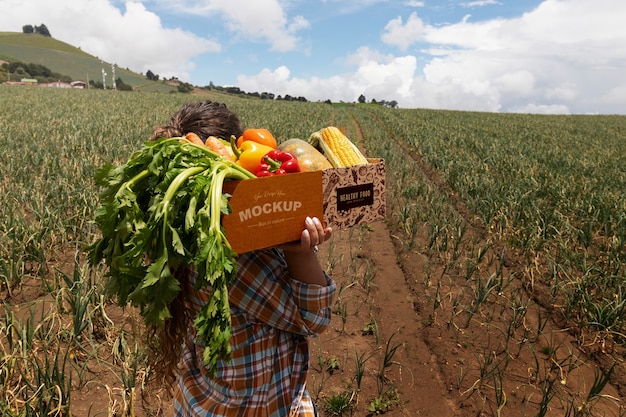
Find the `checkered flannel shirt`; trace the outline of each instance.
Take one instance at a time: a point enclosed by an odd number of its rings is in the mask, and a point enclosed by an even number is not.
[[[292,279],[288,274],[286,262],[280,250],[273,248],[241,254],[237,262],[238,273],[229,290],[233,334],[231,338],[232,358],[229,362],[220,361],[215,377],[209,377],[202,361],[202,345],[199,341],[190,348],[186,345],[180,365],[180,372],[174,398],[175,417],[215,416],[234,417],[308,417],[316,415],[313,404],[305,386],[309,359],[308,338],[316,336],[330,324],[330,307],[336,287],[332,279],[326,275],[327,286],[308,284]],[[190,301],[197,312],[208,299],[210,289],[193,290],[193,276],[190,284],[193,296]]]

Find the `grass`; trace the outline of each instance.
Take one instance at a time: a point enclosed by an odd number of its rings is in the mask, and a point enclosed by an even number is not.
[[[61,41],[59,41],[53,38],[37,34],[27,34],[15,32],[0,32],[0,43],[3,44],[25,47],[31,47],[49,49],[61,52],[74,54],[76,55],[91,56],[80,49]]]
[[[323,408],[327,415],[332,416],[342,416],[347,413],[352,409],[352,400],[353,396],[351,392],[343,392],[331,395],[323,401]]]

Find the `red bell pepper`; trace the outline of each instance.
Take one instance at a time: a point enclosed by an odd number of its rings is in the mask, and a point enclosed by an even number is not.
[[[300,172],[298,161],[296,157],[293,153],[286,151],[282,151],[275,149],[273,149],[264,156],[254,173],[258,177],[277,175]]]

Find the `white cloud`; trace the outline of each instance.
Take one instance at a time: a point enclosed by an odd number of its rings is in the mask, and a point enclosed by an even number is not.
[[[609,109],[626,109],[626,82],[615,86],[609,89],[604,93],[595,98],[595,102],[604,109],[603,113],[614,113],[616,112]],[[623,114],[623,111],[620,113]]]
[[[626,36],[620,16],[626,15],[626,3],[619,0],[603,0],[593,3],[583,0],[546,0],[540,6],[518,18],[508,19],[501,18],[472,23],[465,19],[460,22],[438,27],[427,25],[413,12],[404,24],[401,18],[393,19],[387,25],[381,40],[404,51],[416,43],[426,46],[419,56],[424,62],[422,74],[414,73],[412,82],[415,94],[408,96],[390,86],[388,97],[396,99],[403,106],[437,105],[446,108],[567,113],[571,111],[579,112],[596,111],[607,111],[609,103],[626,103],[626,95],[614,85],[626,85],[626,74],[618,69],[626,65]],[[425,94],[432,96],[426,100]]]
[[[484,80],[501,79],[509,74],[528,73],[534,81],[534,94],[544,102],[519,108],[564,112],[565,107],[579,113],[584,106],[594,109],[594,105],[602,102],[597,98],[615,85],[624,83],[624,72],[617,70],[626,64],[626,36],[620,16],[626,14],[626,3],[616,0],[603,0],[592,3],[582,0],[547,0],[534,10],[516,19],[504,20],[500,19],[484,24],[470,24],[452,25],[428,39],[436,39],[451,47],[455,47],[454,38],[462,38],[464,51],[451,53],[443,60],[460,59],[462,64],[456,68],[455,75],[463,78],[463,68],[479,68],[469,71],[472,77],[479,77]],[[528,98],[518,92],[502,90],[511,106],[527,102]],[[480,41],[489,38],[488,42]]]
[[[414,7],[416,8],[425,6],[425,2],[423,1],[411,0],[403,2],[405,3],[403,4],[408,7]]]
[[[274,70],[265,69],[253,76],[241,75],[237,76],[237,84],[243,91],[258,92],[268,91],[280,96],[290,95],[294,97],[301,96],[313,101],[323,101],[327,99],[335,100],[356,101],[357,97],[350,82],[351,75],[333,76],[327,78],[311,77],[307,79],[292,77],[288,68],[283,65]]]
[[[388,63],[377,62],[368,58],[368,56],[378,56],[365,48],[361,48],[358,59],[360,64],[356,72],[334,76],[324,79],[313,77],[306,79],[291,77],[290,71],[283,65],[274,70],[265,69],[253,76],[240,75],[237,80],[237,84],[243,91],[257,92],[270,91],[278,95],[284,96],[288,94],[295,97],[302,96],[312,101],[323,101],[327,99],[339,101],[356,101],[359,95],[363,94],[367,97],[382,100],[391,100],[390,94],[401,96],[411,94],[412,78],[415,71],[416,63],[415,57],[410,56],[390,58]]]
[[[199,37],[188,31],[164,27],[159,16],[147,10],[142,3],[129,1],[124,3],[122,11],[106,0],[65,0],[61,2],[51,2],[47,0],[28,0],[28,7],[25,7],[23,0],[1,0],[0,26],[5,30],[22,32],[22,25],[29,24],[38,25],[43,21],[53,37],[77,47],[108,62],[139,72],[151,71],[165,78],[176,76],[184,80],[188,78],[188,72],[194,67],[190,60],[201,53],[220,51],[220,44],[212,40]]]
[[[493,83],[501,94],[514,94],[523,97],[528,97],[532,96],[535,90],[535,76],[530,71],[524,70],[513,72],[507,72],[499,76],[493,80]],[[553,97],[557,97],[556,93]]]
[[[520,107],[513,107],[508,111],[515,113],[522,113],[545,114],[570,114],[568,107],[564,105],[560,105],[556,104],[552,105],[537,104],[533,102]]]
[[[426,28],[422,20],[418,16],[414,11],[407,20],[406,24],[403,24],[402,16],[388,22],[385,27],[385,31],[381,37],[382,41],[387,44],[397,46],[402,50],[406,50],[411,45],[424,39]]]
[[[463,3],[461,3],[461,6],[466,8],[481,7],[489,5],[494,5],[499,4],[501,3],[495,0],[476,0],[478,1],[474,1]]]
[[[357,49],[355,53],[348,55],[343,61],[344,64],[348,66],[353,66],[357,67],[361,65],[365,65],[371,62],[390,62],[395,58],[393,54],[383,54],[366,46],[362,46]]]
[[[301,30],[309,28],[310,24],[303,16],[297,15],[289,19],[279,0],[272,0],[237,1],[229,0],[181,0],[171,1],[158,0],[155,2],[173,13],[183,13],[200,16],[209,17],[217,16],[224,19],[228,29],[243,39],[269,43],[271,50],[282,52],[296,50],[299,46],[300,41],[298,34]]]
[[[544,94],[544,98],[552,100],[559,100],[570,101],[574,99],[578,96],[579,92],[574,83],[570,82],[564,82],[545,89]]]

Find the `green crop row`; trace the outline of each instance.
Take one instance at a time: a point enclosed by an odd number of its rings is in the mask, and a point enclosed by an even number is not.
[[[521,252],[530,265],[539,257],[541,267],[537,269],[538,281],[552,288],[556,304],[563,304],[565,316],[594,329],[607,333],[621,343],[626,341],[626,325],[622,319],[626,311],[626,196],[623,192],[626,187],[626,116],[558,116],[402,110],[392,112],[369,108],[370,115],[360,122],[376,119],[376,128],[387,136],[375,140],[380,142],[399,141],[422,158],[467,205],[471,212],[478,216],[489,231]]]

